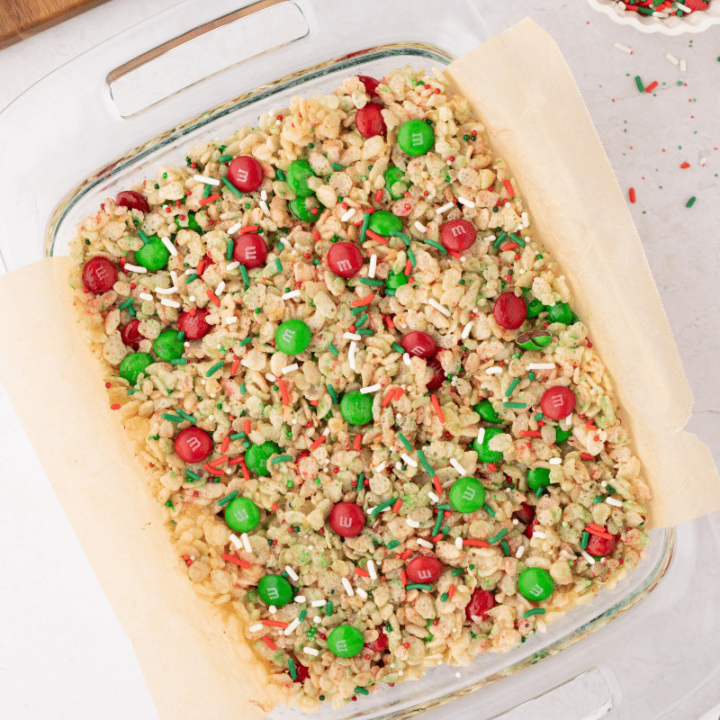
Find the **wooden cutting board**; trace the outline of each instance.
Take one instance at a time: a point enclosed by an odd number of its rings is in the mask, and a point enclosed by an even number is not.
[[[12,44],[105,2],[107,0],[0,0],[0,49]]]

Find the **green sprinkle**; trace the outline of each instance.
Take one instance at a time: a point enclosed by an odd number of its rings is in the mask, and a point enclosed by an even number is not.
[[[495,518],[496,514],[492,508],[486,503],[483,505],[483,509],[492,517]]]
[[[357,686],[354,689],[355,692],[365,695],[369,695],[369,691],[363,687]]]
[[[305,620],[307,613],[307,609],[303,609],[300,614],[298,619],[302,622]]]
[[[176,409],[177,414],[184,418],[184,419],[189,421],[192,423],[197,423],[198,421],[196,418],[190,415],[181,409],[177,408],[179,409]]]
[[[223,154],[225,155],[221,155],[218,159],[218,162],[223,163],[229,162],[229,161],[233,160],[233,156],[229,154]]]
[[[419,590],[432,591],[432,585],[426,584],[414,583],[416,584],[410,584],[406,586],[406,590],[418,589]]]
[[[428,239],[424,239],[424,243],[431,246],[440,251],[444,254],[447,254],[447,250],[440,244],[432,240]]]
[[[127,308],[132,305],[134,301],[134,297],[130,297],[122,303],[118,308],[122,310]]]
[[[188,284],[199,278],[198,273],[192,273],[194,274],[188,276],[185,281],[185,284]]]
[[[542,420],[544,418],[544,414],[542,413],[537,413],[539,414],[535,415],[533,419],[536,421]]]
[[[141,239],[143,242],[143,244],[147,244],[150,240],[150,239],[144,231],[140,229],[139,231],[138,229],[138,234]]]
[[[408,249],[407,254],[411,262],[412,267],[416,267],[417,263],[416,258],[412,250]]]
[[[332,169],[336,171],[340,171],[344,170],[344,167],[341,165],[337,163],[333,162],[331,165]]]
[[[397,342],[393,342],[391,346],[395,351],[401,354],[405,354],[405,349],[398,343]]]
[[[358,477],[358,484],[362,487],[365,477],[364,473],[360,473],[360,474]]]
[[[249,286],[250,282],[246,267],[244,265],[240,265],[240,271],[245,287]]]
[[[362,306],[358,307],[352,307],[350,311],[353,316],[357,316],[364,312],[366,310],[365,306]]]
[[[612,486],[609,484],[607,485],[606,486],[606,491],[611,495],[616,493],[616,489]]]
[[[436,506],[437,509],[442,510],[447,510],[451,511],[455,509],[449,504],[441,504]]]
[[[503,528],[499,533],[486,541],[490,544],[493,544],[503,539],[506,534],[507,534],[508,530],[507,528]]]
[[[234,245],[234,239],[229,239],[226,254],[226,260],[230,261],[233,255]]]
[[[536,615],[541,615],[546,613],[546,610],[542,608],[535,608],[527,611],[523,614],[523,618],[527,618]]]
[[[438,513],[435,524],[432,531],[431,536],[433,537],[437,535],[440,531],[442,524],[443,517],[443,513]]]
[[[596,504],[600,503],[604,501],[604,497],[603,496],[599,496],[593,499],[593,503]]]
[[[635,76],[635,80],[637,87],[640,92],[645,92],[645,88],[644,87],[641,79],[640,76]]]
[[[493,243],[493,247],[495,248],[499,248],[502,243],[508,235],[507,232],[502,232],[496,239]]]
[[[206,372],[205,377],[208,378],[210,377],[224,366],[224,361],[220,361],[214,365]]]
[[[356,330],[356,334],[363,335],[374,335],[374,331],[370,329],[366,328],[361,328],[363,329],[358,329]]]
[[[505,397],[509,397],[513,394],[512,393],[519,383],[519,378],[514,378],[507,390],[505,392]]]
[[[408,451],[412,451],[412,446],[405,436],[401,433],[397,433],[398,438],[399,438],[405,447]]]
[[[333,355],[334,357],[338,357],[339,353],[338,349],[331,342],[328,348]]]
[[[212,189],[212,185],[206,183],[203,192],[203,198],[208,198],[211,193]]]
[[[442,593],[442,594],[440,598],[441,602],[445,602],[448,600],[448,596],[449,597],[447,592]]]
[[[363,222],[361,228],[360,240],[363,244],[366,240],[366,233],[369,225],[370,219],[371,214],[367,212],[364,215]]]
[[[356,319],[355,323],[356,329],[359,329],[369,321],[369,316],[365,313]]]
[[[166,413],[162,413],[162,418],[171,422],[175,423],[179,423],[184,421],[184,420],[181,416]]]
[[[512,238],[521,248],[526,246],[526,242],[517,235],[512,233],[510,233],[510,238]]]
[[[238,432],[240,433],[231,434],[230,437],[231,440],[236,440],[241,439],[246,436],[244,432]]]
[[[359,280],[360,283],[367,285],[376,286],[381,287],[385,285],[385,282],[380,280],[362,277]]]
[[[390,232],[390,236],[402,238],[406,245],[407,246],[411,245],[410,244],[410,240],[407,235],[401,232],[397,231],[394,231]]]
[[[336,393],[332,385],[327,383],[326,387],[331,397],[333,404],[336,405],[338,404],[338,398]]]
[[[536,376],[534,372],[530,371],[528,374],[529,379],[533,381],[536,379]]]
[[[223,176],[221,179],[222,181],[230,191],[238,197],[242,197],[241,191],[233,185],[227,177]]]
[[[451,574],[452,577],[457,577],[463,573],[463,569],[461,568],[457,568],[453,570]]]
[[[288,661],[289,671],[292,679],[296,681],[297,675],[297,671],[294,660],[290,657],[289,656]]]
[[[589,534],[587,531],[583,531],[581,538],[581,550],[585,550],[586,549],[589,542]]]
[[[200,479],[199,475],[198,475],[194,472],[192,470],[186,469],[185,473],[187,477],[191,478],[194,482]]]
[[[387,549],[392,549],[400,545],[400,541],[398,540],[393,540],[387,544]]]
[[[436,473],[429,464],[422,450],[418,448],[417,452],[418,458],[426,471],[433,477]]]
[[[220,500],[217,501],[217,504],[221,506],[226,504],[231,500],[238,495],[238,491],[237,490],[233,490],[232,492]]]
[[[686,206],[687,208],[691,208],[694,204],[696,202],[696,198],[697,197],[693,196],[687,201]]]
[[[638,11],[640,14],[647,15],[652,15],[654,11],[650,8],[640,7],[638,7]],[[639,81],[639,77],[635,79]]]
[[[502,540],[501,540],[500,544],[503,550],[505,556],[509,556],[510,554],[510,549],[508,544],[504,539]]]
[[[391,621],[386,621],[386,628],[388,632],[392,632],[392,626],[390,622]]]
[[[445,525],[441,530],[441,531],[443,535],[447,535],[448,534],[450,530],[449,526]]]
[[[326,604],[326,616],[330,618],[333,614],[333,602],[329,599]]]
[[[253,337],[249,336],[240,341],[239,346],[242,347],[248,344],[252,341]]]
[[[132,388],[127,390],[127,395],[131,395],[139,391],[139,388]]]
[[[177,358],[171,360],[171,364],[176,365],[183,365],[187,364],[187,358]]]
[[[521,409],[526,407],[526,403],[512,402],[505,402],[504,401],[503,406],[509,408],[517,408]]]
[[[387,288],[385,290],[385,295],[388,296],[394,296],[397,294],[396,293],[395,289]]]
[[[283,268],[282,264],[279,258],[275,258],[275,265],[277,272],[282,272]]]
[[[281,455],[271,460],[271,464],[277,464],[292,461],[293,459],[291,455]]]
[[[392,505],[396,502],[397,498],[391,498],[385,501],[384,501],[374,508],[370,513],[374,516],[386,508]]]

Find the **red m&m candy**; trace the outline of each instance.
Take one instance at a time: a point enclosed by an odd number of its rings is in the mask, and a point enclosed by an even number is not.
[[[374,652],[383,652],[389,648],[389,640],[385,630],[385,626],[379,624],[376,628],[379,637],[373,641],[365,643],[366,648]]]
[[[307,679],[310,677],[309,669],[303,664],[296,660],[295,662],[296,676],[294,682],[302,684]]]
[[[212,326],[206,322],[206,318],[209,313],[207,310],[197,309],[194,316],[187,312],[183,312],[180,316],[177,324],[178,330],[185,333],[185,337],[189,340],[194,340],[202,338],[210,331]]]
[[[430,381],[426,385],[427,390],[437,390],[442,385],[446,378],[445,372],[436,356],[435,358],[430,359],[427,365],[432,371],[433,374]]]
[[[379,85],[379,81],[369,76],[362,75],[358,75],[358,80],[360,80],[363,84],[367,93],[370,97],[379,97],[377,90],[377,86]]]
[[[193,426],[180,431],[174,442],[174,448],[177,455],[184,461],[188,463],[199,463],[206,459],[211,453],[213,444],[211,437],[207,432],[197,427]]]
[[[140,342],[143,338],[139,331],[140,320],[134,318],[121,329],[121,338],[124,344],[127,346],[137,350]]]
[[[356,126],[359,134],[366,138],[368,138],[379,135],[384,135],[386,132],[386,126],[381,113],[383,107],[377,103],[369,103],[357,111],[356,118]]]
[[[544,415],[549,418],[555,420],[560,420],[569,416],[574,410],[576,403],[576,399],[573,391],[566,387],[562,386],[554,386],[544,392],[540,402],[541,409]]]
[[[414,583],[431,584],[438,580],[442,573],[443,567],[442,563],[437,558],[431,557],[416,557],[407,564],[407,577]]]
[[[616,547],[618,540],[618,536],[614,535],[609,538],[606,538],[592,534],[591,533],[586,550],[591,555],[597,557],[603,557],[609,555]]]
[[[150,210],[149,204],[145,197],[135,191],[120,191],[115,199],[116,205],[137,210],[147,214]]]
[[[93,257],[85,263],[82,272],[82,279],[83,283],[87,289],[96,294],[100,294],[109,291],[114,285],[117,280],[118,274],[116,266],[109,260],[103,257]]]
[[[346,278],[350,278],[357,274],[364,264],[364,259],[361,252],[357,246],[349,242],[340,242],[332,245],[327,255],[328,265],[331,271],[340,276]]]
[[[257,190],[262,184],[264,177],[264,172],[261,164],[253,156],[240,156],[233,159],[229,165],[227,176],[231,183],[240,190],[244,192],[251,192]]]
[[[513,330],[519,328],[525,320],[527,315],[527,307],[523,298],[517,296],[512,292],[505,292],[498,297],[495,303],[493,313],[496,321],[502,328]]]
[[[259,235],[252,233],[244,233],[235,240],[233,254],[233,258],[249,269],[255,268],[264,264],[268,254],[267,246],[265,242]]]
[[[534,517],[526,528],[523,533],[528,539],[532,539],[534,532],[535,527],[539,522],[537,518],[538,517]]]
[[[534,507],[525,502],[522,502],[520,509],[519,509],[513,513],[513,517],[517,518],[519,521],[525,525],[530,525],[535,517],[535,511]]]
[[[413,331],[408,333],[401,339],[400,344],[409,354],[420,358],[427,359],[433,356],[437,350],[437,344],[433,338],[427,333],[419,331]]]
[[[329,515],[329,521],[332,528],[336,533],[344,537],[355,537],[361,533],[365,524],[365,515],[362,507],[352,502],[340,502],[334,506]]]
[[[483,620],[487,618],[487,613],[491,608],[495,606],[495,598],[491,591],[476,589],[473,593],[469,602],[465,609],[467,619],[472,622],[474,617],[479,618]]]
[[[441,242],[447,249],[452,251],[461,252],[469,248],[474,244],[477,234],[475,227],[472,223],[464,219],[456,219],[445,223],[442,227],[441,232]]]

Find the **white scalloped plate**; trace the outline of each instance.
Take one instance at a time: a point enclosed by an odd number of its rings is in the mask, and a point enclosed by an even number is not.
[[[670,35],[679,35],[685,33],[696,33],[701,32],[713,25],[720,24],[720,0],[710,0],[708,11],[694,12],[682,17],[672,16],[666,19],[641,15],[637,13],[621,9],[614,0],[587,0],[593,8],[605,14],[619,24],[631,26],[644,33],[653,33],[658,32]]]

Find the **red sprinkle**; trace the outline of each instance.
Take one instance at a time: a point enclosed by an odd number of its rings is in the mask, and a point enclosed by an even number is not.
[[[395,329],[394,323],[392,319],[388,316],[383,316],[388,325],[391,329]]]
[[[326,435],[320,435],[312,444],[310,447],[311,451],[315,449],[326,439]]]
[[[206,292],[207,296],[211,301],[214,304],[219,307],[221,303],[214,293],[210,288]]]
[[[369,577],[369,573],[368,571],[358,567],[354,567],[354,572],[358,575],[362,577]]]
[[[493,463],[489,463],[488,466],[491,472],[497,472],[497,466]]]
[[[216,476],[222,476],[225,474],[222,470],[218,470],[207,463],[202,467],[210,473]]]
[[[581,456],[582,459],[587,460],[593,460],[595,459],[594,456],[588,453],[582,453]]]
[[[689,163],[687,162],[683,162],[680,166],[681,169],[685,169],[691,167]]]
[[[393,397],[395,390],[391,387],[386,394],[382,402],[381,407],[385,407],[389,404]]]
[[[455,592],[455,588],[456,589],[454,584],[451,584],[448,589],[448,596],[449,598],[453,598]]]
[[[231,375],[235,375],[238,371],[240,362],[238,358],[236,357],[235,357],[231,366],[231,370],[230,371]]]
[[[431,401],[434,409],[442,425],[445,423],[445,419],[438,401],[436,396],[433,392],[431,395]]]
[[[224,553],[221,557],[228,562],[229,562],[243,568],[247,568],[251,567],[251,563],[241,559],[232,556]]]
[[[443,491],[439,479],[437,475],[435,475],[432,480],[436,491],[438,495],[441,495]]]
[[[392,511],[393,513],[397,514],[399,511],[403,503],[403,499],[398,499],[393,506]]]
[[[358,432],[355,437],[353,444],[353,450],[357,451],[359,450],[361,446],[362,437]]]
[[[208,465],[214,468],[215,468],[224,463],[228,461],[229,461],[229,457],[225,455],[224,455],[219,458],[208,463]]]
[[[116,410],[120,409],[121,405],[119,404],[114,404],[112,405],[111,406],[111,410]]]
[[[629,196],[630,202],[634,204],[636,201],[636,193],[635,189],[631,187],[629,190]]]
[[[226,453],[230,442],[230,436],[228,435],[223,439],[220,450],[222,454]]]
[[[382,199],[383,193],[382,189],[378,189],[375,195],[375,202],[380,202]]]
[[[365,306],[369,304],[374,300],[375,296],[374,294],[371,294],[366,297],[357,299],[352,302],[352,306],[357,307]]]
[[[273,641],[268,637],[263,635],[262,639],[269,648],[273,651],[277,649],[277,647]]]
[[[658,85],[658,81],[654,81],[649,85],[645,88],[645,92],[648,93],[653,91]]]
[[[540,431],[520,431],[518,436],[525,437],[542,437],[542,435]]]
[[[201,206],[207,205],[207,204],[211,203],[220,198],[220,197],[219,193],[215,193],[205,198],[200,199],[199,204]]]
[[[283,379],[278,379],[278,386],[280,390],[282,399],[284,405],[290,405],[290,400],[287,388],[285,383]]]
[[[600,530],[590,524],[584,529],[589,533],[609,540],[613,539],[613,536],[604,530]]]
[[[405,570],[401,571],[401,582],[403,585],[407,585],[407,575],[405,571],[403,571]]]
[[[394,398],[393,396],[393,401],[397,401],[402,397],[404,390],[400,387],[398,387],[395,391]]]
[[[372,231],[368,229],[367,231],[366,229],[366,235],[371,238],[384,245],[387,245],[387,240],[383,237]]]
[[[505,179],[504,178],[503,183],[508,193],[511,198],[515,196],[515,193],[513,187],[509,179]]]
[[[470,539],[463,539],[463,545],[473,547],[483,547],[481,548],[489,547],[489,545],[486,541]]]
[[[273,627],[284,628],[288,627],[288,623],[283,622],[274,620],[265,619],[261,621],[263,625]]]

